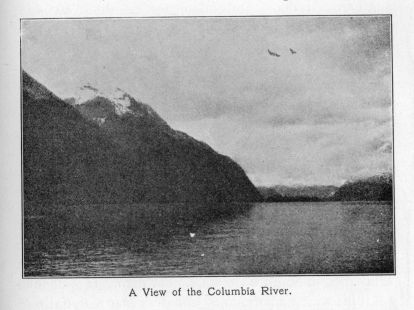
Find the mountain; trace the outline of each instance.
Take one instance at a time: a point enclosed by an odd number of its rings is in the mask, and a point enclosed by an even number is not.
[[[219,154],[206,144],[196,140],[184,133],[172,129],[152,108],[119,89],[111,95],[105,94],[90,85],[83,86],[91,95],[87,98],[80,96],[63,101],[23,71],[22,77],[23,111],[23,147],[24,197],[25,201],[39,204],[52,203],[149,202],[259,201],[261,196],[240,166],[228,157]]]
[[[121,174],[116,159],[122,156],[115,144],[106,137],[95,124],[85,120],[78,111],[64,102],[24,72],[22,76],[23,114],[23,162],[24,184],[24,201],[38,204],[65,203],[76,203],[98,201],[122,200],[126,198],[122,190]]]
[[[318,185],[307,186],[303,185],[285,186],[287,185],[276,185],[269,187],[259,187],[258,189],[266,201],[317,201],[324,200],[328,199],[333,196],[336,191],[338,187],[330,185],[326,186]]]
[[[270,202],[310,201],[356,201],[360,200],[375,201],[391,201],[393,196],[392,179],[392,174],[382,174],[380,175],[348,181],[340,187],[330,185],[326,186],[301,186],[303,185],[292,186],[278,185],[270,187],[259,187],[258,189],[264,198],[265,201]]]
[[[392,174],[381,174],[383,175],[374,176],[370,177],[347,182],[338,189],[334,195],[333,200],[353,201],[362,200],[377,200],[392,201],[393,197],[392,178]]]

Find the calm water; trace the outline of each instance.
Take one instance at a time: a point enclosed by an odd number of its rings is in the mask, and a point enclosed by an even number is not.
[[[154,204],[77,206],[56,208],[48,214],[25,216],[24,265],[25,276],[82,276],[171,275],[246,274],[281,274],[338,273],[386,273],[393,272],[392,204],[383,202],[304,202],[298,203],[271,203],[206,205],[188,204]]]

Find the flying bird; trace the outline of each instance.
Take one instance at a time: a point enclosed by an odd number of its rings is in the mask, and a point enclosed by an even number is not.
[[[190,231],[190,237],[193,238],[195,237],[195,233],[191,233]]]
[[[297,52],[292,49],[293,48],[289,48],[289,49],[292,54],[296,54]]]
[[[272,56],[280,57],[280,55],[276,53],[271,51],[268,49],[268,53]]]

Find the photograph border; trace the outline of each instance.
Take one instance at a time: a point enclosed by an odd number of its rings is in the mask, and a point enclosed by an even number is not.
[[[215,278],[219,277],[232,278],[250,277],[254,278],[261,277],[306,277],[341,276],[345,277],[354,276],[397,276],[396,257],[396,227],[395,204],[395,166],[394,107],[394,60],[393,29],[393,14],[318,14],[316,15],[223,15],[201,16],[203,15],[187,16],[144,16],[140,17],[134,16],[124,16],[118,17],[114,16],[106,17],[60,17],[56,18],[52,17],[44,17],[20,18],[20,27],[19,32],[20,36],[19,51],[20,83],[19,87],[20,101],[20,153],[21,159],[20,163],[21,171],[20,175],[21,179],[21,255],[22,262],[21,271],[21,279],[40,279],[92,279],[153,278]],[[391,62],[391,80],[392,142],[392,197],[393,255],[393,272],[387,273],[335,273],[321,274],[317,273],[295,274],[228,274],[198,275],[136,275],[114,276],[25,276],[24,273],[24,181],[23,142],[23,86],[22,49],[22,22],[30,20],[78,20],[141,19],[202,19],[209,18],[213,19],[226,18],[291,18],[300,17],[304,18],[309,17],[378,17],[390,17],[390,40]]]

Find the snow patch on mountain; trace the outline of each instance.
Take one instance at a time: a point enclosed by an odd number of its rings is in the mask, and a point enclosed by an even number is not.
[[[82,108],[84,105],[97,100],[109,104],[113,107],[115,113],[119,116],[127,114],[133,115],[139,119],[144,119],[152,121],[155,124],[163,126],[169,126],[152,108],[152,107],[135,99],[121,88],[116,88],[111,91],[103,91],[89,84],[86,84],[80,87],[74,97],[68,98],[65,101],[69,104],[76,107]],[[100,126],[104,124],[107,119],[102,118],[102,113],[98,113],[98,115],[87,115]]]
[[[79,105],[91,100],[97,97],[102,97],[107,99],[111,101],[114,105],[116,114],[121,115],[128,113],[132,113],[132,110],[130,109],[132,97],[120,88],[116,88],[115,90],[111,91],[103,91],[98,89],[94,87],[89,84],[86,84],[79,88],[79,90],[75,97],[75,101],[74,104]]]
[[[106,119],[105,117],[101,118],[97,117],[95,118],[92,119],[97,123],[97,124],[101,126],[105,121]]]

